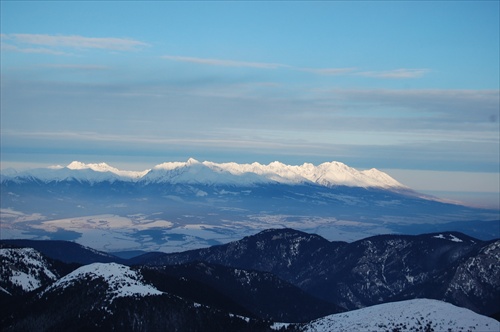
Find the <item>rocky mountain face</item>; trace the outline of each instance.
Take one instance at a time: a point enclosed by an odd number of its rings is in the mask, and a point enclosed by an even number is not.
[[[495,241],[481,247],[476,255],[461,259],[444,293],[444,297],[445,301],[453,303],[460,303],[464,306],[478,312],[483,312],[482,308],[490,308],[498,312],[498,304],[500,297],[499,291],[500,287],[500,241]]]
[[[457,305],[466,307],[485,314],[490,314],[500,311],[500,304],[496,303],[500,296],[498,263],[500,241],[480,241],[460,233],[438,233],[415,236],[393,235],[376,236],[351,243],[339,242],[330,242],[318,236],[289,229],[267,230],[258,234],[229,244],[175,254],[165,254],[152,257],[144,256],[143,264],[156,265],[177,264],[195,261],[202,261],[247,269],[253,269],[270,272],[315,296],[349,309],[355,309],[391,301],[423,296],[431,298],[447,300]],[[473,292],[481,295],[474,297]],[[139,262],[139,256],[134,262]]]

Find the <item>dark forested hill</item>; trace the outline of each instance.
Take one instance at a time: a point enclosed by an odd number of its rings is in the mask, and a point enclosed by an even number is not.
[[[446,232],[414,236],[402,235],[384,235],[372,237],[351,243],[337,242],[330,242],[318,236],[289,229],[276,229],[264,231],[260,233],[229,244],[174,254],[155,255],[151,257],[144,256],[143,264],[160,266],[197,261],[202,261],[240,268],[260,270],[272,273],[313,295],[346,308],[351,309],[382,303],[396,299],[407,299],[420,296],[446,300],[457,305],[466,307],[484,314],[491,314],[500,310],[500,267],[498,263],[500,256],[500,241],[481,241],[457,232]]]

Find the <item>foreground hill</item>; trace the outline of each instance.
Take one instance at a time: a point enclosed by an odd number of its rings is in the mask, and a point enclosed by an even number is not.
[[[270,331],[269,323],[259,320],[242,318],[217,309],[214,309],[162,292],[144,281],[141,274],[125,266],[114,263],[94,263],[79,268],[36,293],[14,311],[6,310],[2,322],[2,330],[7,331],[92,331],[108,331],[112,330],[129,331],[156,331],[160,330],[195,331]]]
[[[323,332],[336,331],[340,332],[361,331],[472,331],[485,332],[490,331],[495,332],[500,330],[500,322],[465,309],[440,301],[425,299],[412,300],[382,304],[345,313],[332,315],[314,321],[302,327],[304,332]]]
[[[134,269],[115,263],[94,263],[80,267],[51,260],[32,248],[2,248],[0,252],[0,259],[2,266],[0,277],[2,307],[9,308],[4,311],[7,322],[19,320],[25,310],[35,310],[32,306],[26,307],[29,303],[37,303],[54,293],[66,294],[66,288],[72,289],[83,283],[91,289],[105,287],[107,295],[100,294],[104,302],[95,303],[92,307],[101,306],[103,310],[117,300],[121,301],[122,297],[140,297],[166,294],[185,299],[187,302],[255,319],[278,320],[293,322],[304,322],[332,313],[341,312],[346,310],[335,305],[318,299],[269,273],[236,269],[204,263],[158,267],[143,267]],[[60,242],[49,241],[52,247],[57,244],[68,247]],[[104,283],[102,287],[95,283],[100,280]],[[37,242],[28,240],[27,244]],[[96,257],[108,257],[103,254]],[[71,261],[75,260],[67,257]]]

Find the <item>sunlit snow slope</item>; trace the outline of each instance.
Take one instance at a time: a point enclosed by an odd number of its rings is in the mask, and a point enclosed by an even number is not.
[[[331,315],[314,321],[306,325],[305,332],[354,331],[471,331],[492,331],[496,332],[500,331],[500,322],[467,309],[458,307],[442,301],[423,299],[388,303],[365,308],[344,313]]]
[[[126,266],[114,263],[93,263],[79,268],[69,274],[58,280],[43,292],[48,292],[59,289],[63,289],[83,279],[90,280],[101,278],[108,284],[108,291],[111,296],[111,301],[115,298],[119,297],[136,296],[161,295],[163,293],[154,287],[144,283],[140,274]]]

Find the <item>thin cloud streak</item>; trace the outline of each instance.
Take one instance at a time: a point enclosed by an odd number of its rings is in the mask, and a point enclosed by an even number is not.
[[[497,114],[500,107],[500,90],[494,90],[436,89],[417,89],[407,90],[385,89],[331,89],[329,90],[317,90],[318,98],[323,98],[332,102],[337,102],[348,101],[360,103],[366,103],[370,105],[379,105],[410,109],[419,110],[419,114],[432,113],[447,114],[446,120],[455,121],[472,121],[489,122],[493,123],[497,121],[494,115]]]
[[[78,35],[59,35],[37,34],[2,34],[2,39],[11,41],[12,43],[34,45],[57,48],[91,49],[101,49],[117,51],[133,51],[150,45],[146,43],[133,39],[105,37],[101,38],[80,36]]]
[[[98,65],[72,64],[45,64],[40,67],[57,69],[78,70],[84,70],[101,71],[110,70],[111,68],[112,67],[102,65]]]
[[[191,57],[179,56],[165,55],[160,58],[175,61],[202,64],[215,66],[232,67],[247,67],[252,68],[271,69],[275,69],[279,68],[290,67],[286,65],[273,63],[251,62],[230,60],[216,59],[205,58]]]
[[[42,54],[61,55],[72,55],[69,53],[55,50],[46,48],[30,48],[20,47],[2,42],[0,48],[2,52],[6,51],[22,53],[35,54]]]
[[[328,76],[331,75],[343,75],[352,73],[358,69],[354,67],[350,68],[295,68],[295,70],[312,73],[315,74]]]
[[[187,137],[185,138],[179,137],[141,136],[106,134],[95,132],[14,132],[8,131],[3,133],[4,138],[16,138],[42,140],[52,140],[61,142],[61,140],[72,141],[83,143],[87,142],[116,143],[135,145],[141,146],[144,144],[160,146],[171,145],[212,148],[216,147],[221,148],[232,148],[275,149],[280,149],[292,146],[307,149],[314,146],[306,143],[298,144],[295,142],[292,144],[285,142],[254,139],[246,139],[231,137],[232,138],[204,137]]]
[[[431,71],[428,69],[414,69],[400,68],[402,69],[397,69],[385,71],[373,71],[357,72],[356,75],[367,77],[377,78],[390,79],[402,79],[421,78]]]
[[[295,67],[290,65],[277,63],[255,62],[251,62],[235,60],[217,59],[207,58],[191,57],[181,56],[165,55],[160,58],[168,60],[182,62],[201,64],[226,67],[241,67],[265,69],[286,69],[296,71],[306,72],[321,75],[341,75],[354,72],[357,68],[313,68]]]

